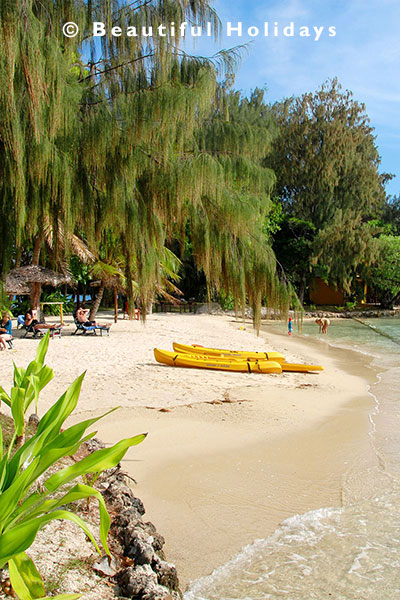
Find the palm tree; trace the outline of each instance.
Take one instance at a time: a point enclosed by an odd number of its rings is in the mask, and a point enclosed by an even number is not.
[[[108,246],[108,251],[103,247],[102,259],[98,259],[89,270],[90,275],[100,285],[94,302],[91,308],[89,319],[94,320],[100,306],[106,288],[115,289],[124,294],[127,294],[128,283],[125,274],[125,263],[120,244],[113,243]],[[153,289],[152,300],[156,297],[162,297],[173,303],[178,303],[176,296],[183,295],[180,289],[174,284],[180,280],[179,271],[181,262],[177,256],[168,248],[164,247],[158,263],[158,277]],[[133,301],[138,302],[141,296],[140,286],[134,276],[129,283],[133,292]],[[133,318],[133,305],[129,312],[130,318]],[[151,307],[147,306],[147,312],[151,312]]]
[[[97,279],[99,284],[99,288],[94,301],[92,304],[89,316],[89,320],[94,321],[100,306],[106,288],[110,288],[124,291],[125,276],[119,267],[99,260],[97,260],[90,270],[91,276]]]

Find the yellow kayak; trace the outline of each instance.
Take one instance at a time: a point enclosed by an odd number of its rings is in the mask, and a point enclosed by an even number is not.
[[[190,346],[173,342],[173,347],[176,352],[185,354],[194,358],[197,356],[208,357],[212,357],[213,361],[242,361],[244,360],[252,362],[257,360],[260,361],[266,361],[271,360],[280,364],[283,372],[307,372],[320,371],[324,370],[322,366],[318,365],[303,364],[291,363],[285,362],[285,358],[282,354],[275,352],[264,353],[258,352],[234,351],[213,349],[200,346]]]
[[[257,361],[259,360],[248,361],[244,359],[226,360],[222,357],[216,357],[204,355],[191,355],[183,353],[171,352],[155,348],[154,355],[157,362],[168,365],[173,366],[191,368],[200,368],[214,370],[218,370],[234,372],[255,373],[282,373],[281,365],[277,362],[265,360]]]
[[[186,345],[173,342],[173,347],[175,351],[181,353],[198,354],[210,356],[217,356],[229,358],[237,358],[245,360],[271,360],[275,362],[281,363],[285,362],[285,357],[281,354],[277,352],[261,352],[239,351],[219,349],[209,348],[196,345]]]
[[[283,372],[304,372],[323,371],[324,369],[322,366],[318,365],[301,364],[291,363],[280,363]]]

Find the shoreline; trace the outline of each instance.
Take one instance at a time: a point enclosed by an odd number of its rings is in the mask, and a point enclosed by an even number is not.
[[[147,516],[165,536],[167,558],[176,565],[183,590],[192,581],[208,574],[229,560],[248,544],[272,534],[282,521],[289,517],[323,507],[341,505],[343,480],[353,461],[364,462],[370,451],[367,433],[370,427],[369,415],[375,402],[368,392],[368,384],[375,380],[375,372],[367,366],[371,361],[365,355],[323,344],[318,340],[291,338],[264,331],[263,336],[271,340],[272,345],[305,361],[307,356],[318,354],[322,363],[332,372],[323,371],[327,382],[322,382],[321,374],[299,374],[291,381],[292,374],[286,374],[285,386],[275,380],[265,396],[260,389],[249,387],[236,388],[230,395],[229,402],[180,406],[167,413],[160,413],[142,409],[134,410],[134,422],[151,431],[147,443],[122,465],[138,482],[134,489],[146,506]],[[123,431],[130,416],[129,412],[120,415],[118,430]],[[110,428],[104,423],[103,437],[112,435]]]
[[[354,461],[364,461],[368,453],[369,414],[374,402],[367,392],[367,383],[374,380],[373,370],[367,368],[368,357],[313,340],[263,330],[258,338],[249,324],[226,316],[153,314],[146,324],[120,320],[113,328],[109,338],[63,335],[61,340],[51,340],[46,363],[55,370],[55,378],[43,392],[39,404],[41,415],[83,370],[87,371],[78,407],[70,420],[70,424],[119,406],[120,410],[96,424],[97,436],[108,444],[141,432],[150,432],[146,441],[128,453],[122,464],[124,470],[139,483],[132,488],[147,508],[145,518],[166,538],[166,559],[176,565],[183,590],[191,580],[207,574],[230,559],[245,546],[258,538],[268,537],[285,518],[317,508],[341,504],[343,479]],[[325,371],[314,374],[284,373],[280,375],[265,375],[215,372],[193,369],[177,369],[154,363],[153,347],[170,349],[172,341],[238,349],[273,350],[284,353],[289,361],[323,364]],[[36,340],[16,340],[15,350],[3,353],[0,374],[3,385],[11,380],[12,360],[23,367],[35,356]]]

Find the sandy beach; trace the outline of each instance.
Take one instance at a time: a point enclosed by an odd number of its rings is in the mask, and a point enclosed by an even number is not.
[[[137,482],[135,492],[144,501],[148,517],[166,539],[167,559],[176,564],[184,588],[190,580],[207,574],[228,560],[244,546],[259,537],[267,537],[285,517],[323,506],[340,505],[342,477],[355,463],[367,460],[368,411],[372,402],[367,393],[368,378],[374,377],[365,367],[365,358],[317,342],[266,332],[257,337],[251,326],[229,317],[185,314],[153,314],[146,323],[120,320],[113,325],[110,337],[70,336],[74,328],[69,317],[61,339],[51,340],[46,363],[55,370],[55,378],[42,393],[39,409],[41,415],[83,370],[87,370],[80,400],[72,422],[105,412],[118,405],[122,408],[99,423],[97,435],[107,443],[145,431],[149,434],[143,444],[130,450],[124,461],[124,468]],[[317,374],[286,373],[279,375],[259,375],[172,368],[155,363],[152,348],[172,349],[172,341],[227,348],[279,351],[290,361],[322,364],[326,370]],[[1,353],[0,369],[1,383],[7,390],[11,385],[12,361],[23,367],[34,355],[38,340],[16,339],[13,350]]]

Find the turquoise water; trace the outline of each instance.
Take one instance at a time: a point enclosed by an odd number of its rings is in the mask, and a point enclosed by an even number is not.
[[[326,336],[319,335],[316,323],[304,323],[302,335],[315,338],[334,346],[344,347],[373,357],[372,363],[378,374],[376,381],[369,390],[373,397],[368,434],[372,457],[366,464],[358,462],[350,466],[342,486],[342,506],[323,507],[301,515],[296,515],[284,521],[272,536],[264,537],[261,529],[258,540],[245,548],[227,564],[217,569],[209,576],[193,582],[185,595],[185,600],[260,600],[284,598],[291,600],[398,600],[400,596],[400,405],[399,397],[400,381],[400,319],[365,319],[366,325],[347,319],[333,321]]]
[[[327,335],[318,334],[318,326],[313,322],[304,322],[302,330],[303,335],[321,339],[321,340],[341,346],[375,355],[388,352],[395,355],[400,354],[400,319],[394,318],[382,318],[380,319],[362,319],[358,320],[348,319],[340,319],[332,320]]]

